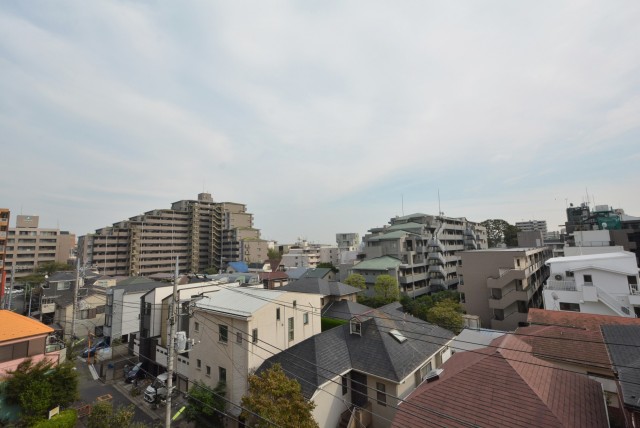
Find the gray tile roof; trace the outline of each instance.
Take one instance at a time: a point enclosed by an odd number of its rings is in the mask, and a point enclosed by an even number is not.
[[[110,288],[114,290],[118,290],[122,289],[125,290],[125,294],[133,292],[133,293],[147,291],[154,288],[166,286],[171,284],[164,282],[155,281],[151,279],[143,277],[131,277],[119,282],[118,282],[116,286]]]
[[[640,326],[636,325],[603,325],[601,328],[609,354],[620,382],[624,404],[640,411]]]
[[[303,274],[300,278],[300,279],[305,278],[323,278],[328,275],[331,271],[331,269],[329,268],[311,268],[304,272]]]
[[[352,370],[399,382],[417,369],[432,355],[455,336],[452,332],[418,319],[408,314],[392,315],[382,310],[372,309],[361,323],[361,335],[351,334],[349,323],[323,332],[271,357],[263,363],[259,370],[263,370],[276,363],[281,364],[286,374],[300,382],[304,396],[310,398],[319,386],[338,375]],[[408,339],[401,344],[388,333],[394,329],[399,330]],[[391,308],[391,313],[397,309]]]
[[[322,317],[346,320],[350,320],[353,316],[362,314],[372,309],[372,308],[353,301],[345,300],[334,302],[332,302],[326,305],[322,310]]]
[[[362,291],[361,289],[338,282],[334,281],[330,282],[324,279],[318,278],[302,278],[283,286],[277,288],[282,291],[288,291],[308,293],[321,294],[321,295],[342,296],[354,294]]]

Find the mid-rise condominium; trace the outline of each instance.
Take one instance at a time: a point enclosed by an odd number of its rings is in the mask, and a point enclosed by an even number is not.
[[[487,237],[486,228],[463,217],[455,218],[418,213],[390,219],[390,224],[382,227],[370,229],[364,240],[362,261],[349,269],[353,273],[362,274],[368,287],[372,287],[377,277],[382,274],[388,274],[397,278],[401,291],[410,296],[415,296],[426,293],[456,287],[458,283],[457,266],[460,260],[458,252],[468,249],[487,249]]]
[[[183,200],[172,203],[171,209],[156,209],[98,230],[94,233],[79,238],[79,256],[82,264],[98,268],[101,273],[109,275],[146,276],[161,273],[174,273],[175,259],[179,257],[179,271],[198,273],[210,269],[218,271],[232,261],[261,262],[267,258],[267,241],[260,239],[260,230],[253,227],[253,214],[247,213],[245,204],[230,202],[214,202],[210,193],[200,193],[197,200]]]
[[[76,238],[74,234],[54,228],[39,228],[39,216],[33,215],[16,215],[16,228],[9,228],[6,243],[6,252],[5,267],[6,275],[11,275],[16,280],[32,273],[40,265],[47,262],[68,263],[72,257],[76,242]]]

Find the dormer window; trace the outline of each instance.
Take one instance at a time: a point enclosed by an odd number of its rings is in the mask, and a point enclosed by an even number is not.
[[[360,336],[361,336],[361,322],[355,318],[350,321],[350,333],[352,334],[356,334]]]

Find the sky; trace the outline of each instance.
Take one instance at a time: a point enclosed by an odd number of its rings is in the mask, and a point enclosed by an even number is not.
[[[230,2],[64,1],[0,2],[0,156],[4,178],[0,190],[0,205],[16,213],[39,215],[41,227],[60,227],[79,236],[153,209],[169,208],[173,201],[196,198],[204,189],[216,200],[245,203],[263,237],[287,244],[301,237],[317,243],[335,243],[335,233],[358,232],[385,225],[393,216],[418,212],[477,220],[500,218],[513,222],[531,219],[547,220],[550,231],[565,221],[566,204],[587,201],[623,208],[627,214],[640,216],[640,1],[519,2],[505,1],[253,1]]]

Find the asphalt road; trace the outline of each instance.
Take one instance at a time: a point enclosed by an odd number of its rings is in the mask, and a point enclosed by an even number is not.
[[[81,399],[83,403],[89,404],[97,402],[99,397],[103,397],[107,395],[111,396],[110,400],[113,404],[115,408],[122,406],[134,405],[134,421],[144,423],[151,427],[159,421],[153,418],[136,406],[136,403],[131,400],[112,385],[99,380],[94,380],[92,377],[88,367],[86,361],[77,359],[76,364],[79,381],[79,390]]]

